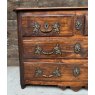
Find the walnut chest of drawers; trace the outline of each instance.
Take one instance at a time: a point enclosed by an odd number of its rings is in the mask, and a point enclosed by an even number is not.
[[[60,7],[57,8],[18,8],[15,10],[17,14],[18,28],[18,39],[19,49],[20,69],[20,73],[21,87],[24,88],[26,84],[27,85],[51,85],[60,87],[64,89],[67,87],[69,87],[74,90],[78,90],[83,87],[87,89],[88,81],[88,31],[88,15],[87,10],[89,10],[85,7],[72,7],[74,8],[68,7]]]

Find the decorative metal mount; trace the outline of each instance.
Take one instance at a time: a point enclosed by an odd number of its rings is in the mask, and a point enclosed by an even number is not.
[[[81,30],[82,26],[82,22],[81,19],[77,19],[76,24],[75,22],[75,27],[77,30]]]
[[[74,51],[77,55],[78,54],[81,52],[81,47],[80,43],[76,43],[74,46]]]
[[[61,74],[58,67],[49,75],[45,75],[43,74],[43,70],[39,68],[38,67],[35,71],[35,77],[40,77],[41,76],[47,78],[56,77],[60,77],[61,75]]]
[[[58,22],[56,22],[50,26],[48,22],[45,22],[43,26],[45,26],[43,28],[45,29],[43,30],[41,29],[42,25],[41,26],[38,22],[34,22],[32,25],[33,27],[33,31],[36,35],[37,34],[40,32],[44,33],[48,33],[52,32],[59,33],[60,31],[60,26]],[[51,28],[51,29],[50,30],[50,28]]]
[[[76,66],[75,66],[73,70],[73,75],[76,77],[80,75],[80,68]]]
[[[47,52],[42,49],[38,44],[35,49],[35,54],[40,54],[38,55],[42,54],[46,55],[57,54],[55,55],[60,54],[61,55],[62,54],[61,47],[60,49],[59,44],[56,44],[56,45],[51,51]]]
[[[41,76],[43,73],[42,69],[38,68],[36,68],[35,73],[35,77]]]

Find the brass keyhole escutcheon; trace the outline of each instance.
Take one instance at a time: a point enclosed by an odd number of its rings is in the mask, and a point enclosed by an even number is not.
[[[76,29],[79,30],[82,28],[82,21],[81,20],[77,20],[75,26]]]
[[[80,43],[76,43],[74,46],[74,51],[77,55],[78,54],[81,52],[81,47]]]
[[[80,75],[80,68],[76,66],[77,67],[74,67],[73,71],[73,75],[76,77]]]

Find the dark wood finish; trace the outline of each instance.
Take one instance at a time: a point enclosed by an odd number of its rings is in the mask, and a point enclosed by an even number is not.
[[[18,11],[45,11],[43,10],[47,11],[45,10],[49,11],[54,10],[54,11],[61,10],[67,10],[65,11],[72,10],[88,10],[88,7],[43,7],[39,8],[35,7],[36,8],[17,8],[13,10],[17,12]]]
[[[21,87],[24,88],[27,84],[38,85],[54,85],[59,87],[63,89],[69,87],[75,91],[76,91],[83,87],[86,88],[88,87],[88,36],[87,38],[88,32],[87,28],[88,26],[88,20],[87,7],[72,7],[74,8],[69,7],[63,8],[65,7],[60,7],[56,8],[18,8],[14,10],[17,12],[18,22],[18,40],[19,50],[20,70],[20,79]],[[40,24],[36,27],[37,23]],[[35,24],[34,23],[34,22],[38,22]],[[35,33],[36,31],[37,33],[36,35]],[[54,33],[57,32],[59,33]],[[34,30],[34,34],[33,33]]]
[[[76,86],[70,88],[76,92],[80,90],[81,88],[81,86],[75,87]]]
[[[19,49],[18,47],[19,54],[19,58],[20,68],[20,80],[21,88],[24,89],[25,88],[24,77],[24,67],[23,69],[24,66],[22,62],[23,62],[22,55],[23,54],[22,49],[23,49],[22,46],[22,35],[20,31],[21,31],[21,20],[20,22],[21,17],[19,13],[18,12],[17,16],[18,30],[18,45]]]

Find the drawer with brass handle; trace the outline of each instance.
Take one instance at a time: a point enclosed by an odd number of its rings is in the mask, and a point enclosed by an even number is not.
[[[53,37],[42,38],[38,37],[37,39],[36,37],[34,38],[24,39],[23,42],[23,57],[26,58],[37,58],[35,59],[40,58],[83,58],[81,59],[86,58],[88,57],[87,53],[88,51],[87,46],[88,48],[87,43],[87,38],[77,37],[69,37],[69,40],[66,36],[66,39],[65,37],[60,39],[60,37],[57,37],[53,38],[55,37],[51,38]]]
[[[87,32],[88,34],[87,26],[88,28],[88,24],[87,21],[88,23],[87,16],[88,15],[81,15],[74,17],[76,16],[69,15],[69,17],[68,15],[66,19],[66,16],[52,17],[48,17],[44,18],[46,17],[41,17],[40,19],[41,21],[38,20],[39,18],[36,20],[33,19],[36,19],[32,17],[33,20],[30,20],[29,21],[31,21],[31,23],[29,22],[30,24],[29,26],[25,25],[26,26],[22,26],[23,36],[73,36],[74,34],[74,28],[76,32],[77,30],[76,34],[80,34],[79,33],[82,35],[88,35]],[[24,23],[24,21],[25,17],[22,18],[22,23]],[[28,20],[27,19],[27,24],[28,22]],[[47,19],[48,18],[50,19]]]
[[[87,28],[88,26],[88,17],[87,13],[78,15],[75,15],[74,11],[72,14],[68,14],[64,13],[57,15],[59,14],[55,15],[56,14],[52,15],[54,14],[48,15],[48,14],[44,16],[43,14],[37,15],[38,14],[33,15],[30,13],[22,14],[21,21],[22,24],[21,25],[22,36],[28,37],[31,36],[35,36],[33,37],[38,36],[42,37],[45,36],[45,37],[48,36],[73,36],[77,34],[85,35],[89,35],[87,34],[88,32]]]
[[[65,81],[63,82],[72,81],[87,81],[87,60],[81,60],[79,63],[79,60],[75,60],[77,62],[75,63],[74,64],[74,60],[53,60],[44,59],[40,60],[40,62],[35,59],[33,60],[32,58],[31,61],[28,61],[24,62],[25,74],[25,80],[31,80],[36,81],[34,80],[43,81],[43,80],[50,81]],[[72,63],[69,63],[70,62]]]
[[[57,14],[52,15],[54,14],[50,15],[48,14],[44,16],[45,15],[39,14],[41,15],[37,15],[37,14],[33,16],[32,13],[26,13],[24,17],[24,15],[22,15],[21,20],[22,26],[21,24],[22,30],[21,28],[22,32],[22,35],[26,37],[31,36],[73,36],[74,34],[74,30],[73,32],[74,28],[75,13],[74,15],[74,13],[70,14],[62,13],[64,14],[55,15]]]

